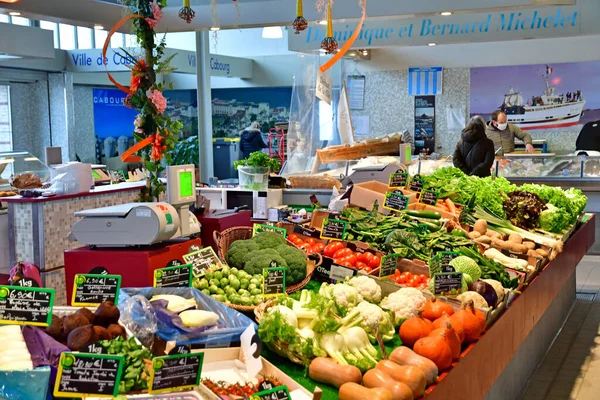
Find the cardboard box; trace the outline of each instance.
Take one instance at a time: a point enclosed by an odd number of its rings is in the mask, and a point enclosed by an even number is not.
[[[383,214],[388,214],[392,211],[383,208],[385,201],[385,194],[389,191],[396,191],[388,188],[387,184],[377,181],[370,181],[354,185],[351,189],[349,196],[349,204],[369,210],[371,210],[375,201],[378,201],[378,211]],[[402,189],[403,194],[409,198],[409,204],[414,204],[417,200],[417,194]]]

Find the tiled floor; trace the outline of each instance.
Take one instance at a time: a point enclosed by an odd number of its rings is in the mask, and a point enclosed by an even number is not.
[[[539,369],[534,375],[521,399],[526,400],[600,400],[600,256],[586,256],[577,268],[577,292],[596,295],[594,301],[578,299],[571,314]]]

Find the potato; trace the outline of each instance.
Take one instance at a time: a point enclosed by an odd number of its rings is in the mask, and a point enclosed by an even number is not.
[[[508,241],[519,244],[521,244],[523,240],[521,236],[515,233],[514,233],[509,236]]]
[[[487,221],[486,221],[482,219],[478,219],[473,226],[473,230],[478,232],[482,235],[486,234],[488,227]]]

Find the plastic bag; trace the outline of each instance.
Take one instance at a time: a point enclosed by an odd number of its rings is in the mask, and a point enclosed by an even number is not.
[[[179,344],[185,344],[202,345],[206,347],[228,347],[240,341],[240,336],[249,325],[254,323],[251,319],[193,288],[123,288],[120,293],[119,308],[121,312],[121,321],[145,346],[152,348],[138,336],[138,332],[146,336],[154,333],[164,341],[175,341]],[[176,295],[189,299],[193,297],[196,301],[199,309],[215,312],[219,317],[218,327],[214,329],[181,329],[170,319],[157,316],[154,308],[148,300],[152,297],[161,294]]]
[[[340,195],[339,190],[334,186],[332,189],[332,193],[329,204],[328,209],[328,211],[335,212],[339,212],[343,211],[344,207],[349,204],[349,200],[347,199],[342,199],[343,195]]]
[[[0,399],[7,400],[46,400],[51,371],[49,367],[40,367],[33,370],[25,371],[0,371]]]

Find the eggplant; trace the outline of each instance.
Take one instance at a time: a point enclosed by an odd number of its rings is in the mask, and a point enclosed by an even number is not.
[[[469,290],[476,292],[482,296],[486,301],[490,307],[494,308],[498,302],[498,298],[497,294],[492,285],[480,280],[474,282],[469,285]]]

